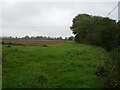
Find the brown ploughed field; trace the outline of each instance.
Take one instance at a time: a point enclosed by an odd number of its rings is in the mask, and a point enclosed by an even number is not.
[[[9,45],[19,45],[32,46],[41,46],[45,45],[49,46],[54,45],[63,45],[69,43],[70,41],[56,40],[2,40],[2,44]]]

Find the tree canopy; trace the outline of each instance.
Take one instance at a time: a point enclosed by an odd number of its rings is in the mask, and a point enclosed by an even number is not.
[[[73,20],[73,23],[71,27],[70,27],[73,32],[75,35],[75,41],[79,43],[84,43],[94,45],[98,45],[103,47],[107,50],[110,50],[115,47],[118,46],[118,40],[119,42],[118,37],[119,37],[118,33],[120,33],[120,29],[118,29],[118,25],[115,20],[110,19],[106,17],[94,16],[86,14],[81,14],[77,15]]]

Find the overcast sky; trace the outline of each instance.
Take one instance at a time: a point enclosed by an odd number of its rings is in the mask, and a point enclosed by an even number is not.
[[[72,21],[75,16],[79,14],[86,13],[92,15],[97,15],[101,16],[106,17],[109,12],[119,3],[115,2],[15,2],[17,3],[13,2],[10,3],[8,2],[5,3],[0,5],[0,12],[2,12],[0,15],[0,24],[2,27],[2,32],[1,36],[16,36],[21,37],[26,35],[33,36],[38,36],[36,35],[43,36],[48,36],[55,37],[59,36],[66,37],[73,35],[70,29],[71,24],[72,26]],[[108,16],[112,19],[118,20],[118,9],[116,9]]]

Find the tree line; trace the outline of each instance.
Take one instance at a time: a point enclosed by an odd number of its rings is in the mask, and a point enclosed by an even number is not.
[[[23,37],[11,37],[13,36],[6,37],[2,37],[2,40],[74,40],[74,37],[72,36],[64,38],[60,37],[51,37],[47,36],[49,37],[43,36],[29,36],[27,35]]]
[[[73,19],[73,23],[71,27],[70,27],[73,32],[74,35],[75,33],[75,40],[77,43],[81,43],[93,45],[101,46],[107,50],[108,51],[109,51],[114,48],[120,46],[120,21],[118,22],[117,22],[114,20],[110,19],[106,17],[94,16],[86,14],[79,14]]]

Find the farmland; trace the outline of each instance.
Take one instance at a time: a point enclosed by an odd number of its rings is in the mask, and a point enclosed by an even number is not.
[[[51,45],[49,46],[54,45],[61,45],[69,43],[69,41],[55,40],[3,40],[4,44],[14,44],[18,45],[31,46],[38,46],[49,45],[47,46]]]
[[[44,47],[39,44],[41,46],[35,45],[37,46],[28,45],[28,42],[25,43],[26,46],[16,45],[3,45],[3,88],[98,88],[107,87],[106,84],[108,77],[109,79],[109,74],[114,72],[110,72],[108,68],[109,67],[109,63],[107,62],[111,61],[111,58],[108,52],[106,52],[103,48],[95,46],[86,45],[82,44],[78,44],[74,42],[62,42],[62,40],[60,44],[51,44],[43,43],[49,46],[48,47]],[[38,41],[35,42],[38,43]],[[50,42],[53,43],[53,42],[54,41]],[[46,41],[49,42],[51,41]]]

